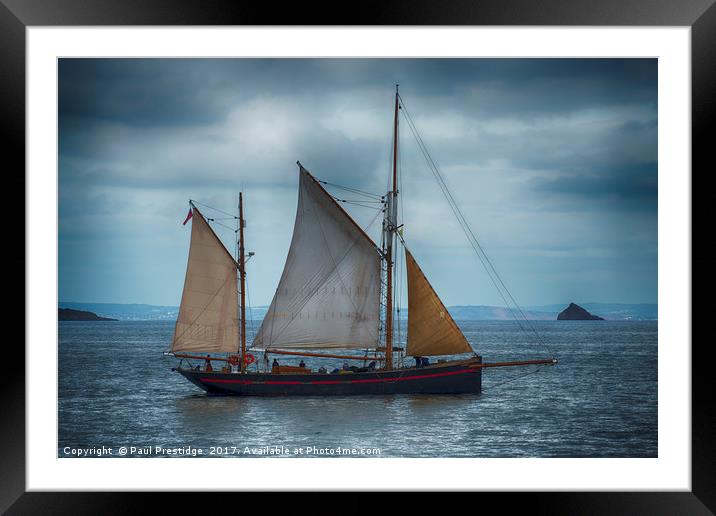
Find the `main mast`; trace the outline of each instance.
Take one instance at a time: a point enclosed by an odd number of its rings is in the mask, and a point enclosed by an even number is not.
[[[246,344],[246,331],[245,308],[245,261],[244,238],[244,230],[245,222],[243,216],[243,203],[242,194],[240,191],[239,196],[239,266],[240,288],[240,317],[241,321],[240,336],[240,356],[241,372],[245,372],[246,364],[245,360]]]
[[[398,131],[398,121],[399,101],[398,86],[396,83],[394,122],[393,160],[392,175],[392,188],[387,197],[386,216],[384,220],[385,244],[385,257],[387,266],[386,285],[386,318],[385,369],[392,369],[393,314],[392,291],[393,248],[394,234],[397,224],[397,196],[398,192],[397,185]]]

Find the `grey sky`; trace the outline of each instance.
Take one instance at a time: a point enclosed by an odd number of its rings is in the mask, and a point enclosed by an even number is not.
[[[297,199],[297,159],[319,179],[383,194],[388,182],[394,84],[400,82],[402,96],[472,227],[516,299],[523,305],[591,301],[632,303],[657,301],[657,63],[656,59],[454,59],[399,60],[385,59],[228,59],[206,60],[164,59],[61,59],[59,67],[59,298],[63,301],[179,304],[188,250],[189,226],[181,227],[191,199],[234,213],[240,189],[245,197],[248,249],[257,252],[247,267],[252,304],[269,304],[280,275],[290,240]],[[401,126],[402,202],[406,242],[446,304],[503,304],[462,233],[404,122]],[[378,212],[368,208],[347,207],[364,228]],[[215,224],[216,230],[233,253],[233,232]],[[378,221],[368,231],[378,239]]]

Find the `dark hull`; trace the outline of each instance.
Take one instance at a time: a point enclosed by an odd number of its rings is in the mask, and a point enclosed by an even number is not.
[[[446,394],[481,393],[481,367],[473,367],[480,363],[480,358],[437,364],[419,368],[409,368],[348,374],[285,374],[251,373],[243,374],[200,371],[180,368],[176,370],[197,386],[212,394],[244,395],[249,396],[324,395],[418,394]]]

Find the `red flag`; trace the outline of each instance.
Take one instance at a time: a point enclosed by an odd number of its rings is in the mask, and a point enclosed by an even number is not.
[[[192,218],[193,214],[193,210],[190,209],[188,214],[185,220],[184,219],[183,225],[187,225],[185,224]]]

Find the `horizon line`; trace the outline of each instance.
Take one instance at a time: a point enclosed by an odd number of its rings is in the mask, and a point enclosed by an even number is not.
[[[658,305],[658,302],[624,302],[602,301],[571,301],[564,303],[557,302],[547,303],[519,305],[521,307],[540,307],[554,305],[563,305],[567,306],[571,303],[580,304],[603,304],[626,305]],[[180,305],[168,304],[159,304],[143,302],[111,302],[89,301],[58,301],[58,305],[71,303],[78,304],[104,304],[127,305],[140,305],[178,308]],[[486,307],[511,309],[511,307],[500,305],[476,304],[452,304],[445,306],[452,307]],[[270,304],[252,305],[253,308],[268,308]]]

